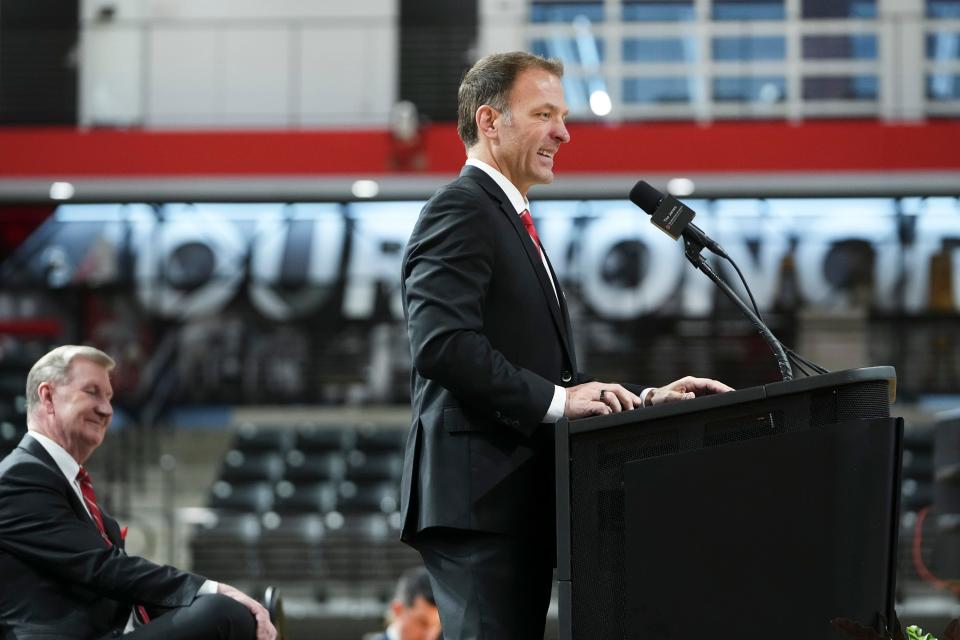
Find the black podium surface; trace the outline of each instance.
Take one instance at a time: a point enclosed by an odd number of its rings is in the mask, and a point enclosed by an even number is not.
[[[872,367],[780,382],[675,404],[557,424],[558,573],[561,639],[685,639],[720,637],[795,640],[839,638],[828,622],[838,616],[872,624],[878,614],[890,618],[893,604],[902,421],[888,417],[895,386],[893,367]]]

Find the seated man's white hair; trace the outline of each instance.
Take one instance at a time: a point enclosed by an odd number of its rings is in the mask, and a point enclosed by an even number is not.
[[[70,368],[73,361],[78,358],[86,359],[104,367],[108,372],[115,367],[115,361],[104,352],[93,347],[82,345],[63,345],[52,350],[40,358],[32,367],[27,377],[26,386],[26,411],[28,416],[39,401],[38,390],[41,383],[49,381],[59,385],[69,382]]]

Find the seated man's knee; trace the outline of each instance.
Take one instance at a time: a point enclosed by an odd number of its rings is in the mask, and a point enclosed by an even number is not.
[[[252,612],[244,605],[234,599],[222,594],[210,594],[199,596],[191,606],[197,615],[206,621],[212,628],[217,630],[219,637],[254,637],[256,632],[256,620]]]

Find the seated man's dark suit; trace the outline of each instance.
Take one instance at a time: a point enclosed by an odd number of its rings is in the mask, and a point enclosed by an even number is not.
[[[118,524],[108,514],[102,513],[106,532],[113,544],[108,546],[55,462],[39,442],[27,434],[16,449],[0,462],[0,629],[0,639],[89,639],[120,636],[134,604],[143,604],[152,615],[193,603],[205,578],[125,554]],[[220,600],[225,596],[203,596]]]

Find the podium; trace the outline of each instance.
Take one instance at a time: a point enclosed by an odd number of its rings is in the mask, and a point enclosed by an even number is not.
[[[673,404],[556,424],[559,618],[560,640],[698,640],[709,637],[766,640],[817,640],[843,637],[829,625],[832,618],[847,618],[870,625],[881,615],[889,621],[893,614],[903,420],[890,417],[889,407],[896,393],[894,367],[869,367],[774,383]]]

